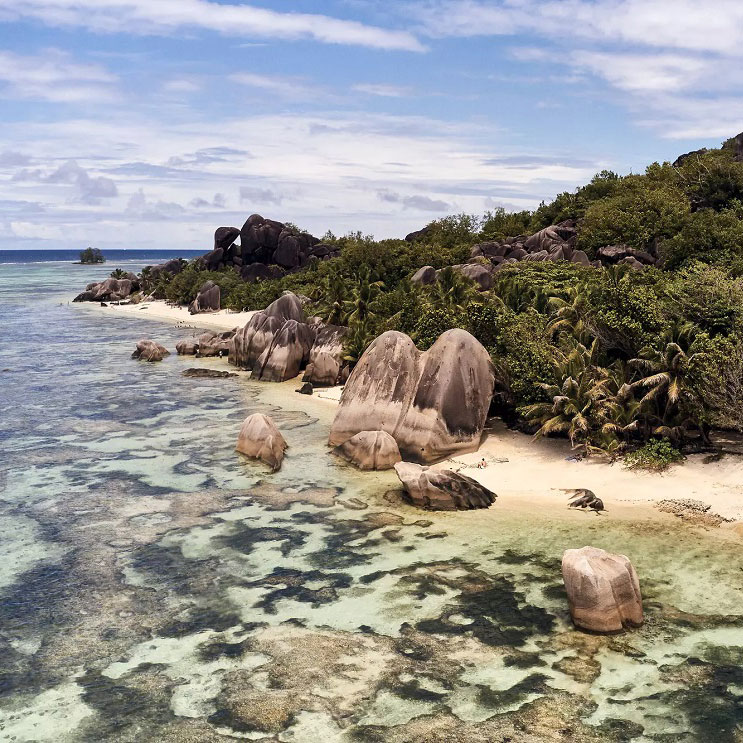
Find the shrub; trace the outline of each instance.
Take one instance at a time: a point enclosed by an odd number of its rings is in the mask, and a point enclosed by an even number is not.
[[[80,262],[84,264],[97,264],[104,263],[106,260],[101,251],[96,248],[88,247],[88,248],[80,252]]]
[[[680,451],[673,446],[668,439],[651,439],[642,447],[624,456],[625,467],[632,470],[641,469],[657,472],[662,472],[666,470],[673,464],[682,461],[684,458]]]

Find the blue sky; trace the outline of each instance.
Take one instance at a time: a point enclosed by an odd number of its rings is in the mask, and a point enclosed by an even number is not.
[[[743,2],[723,0],[711,4],[678,0],[345,0],[246,3],[206,0],[1,0],[0,11],[0,247],[210,248],[214,227],[241,224],[251,212],[294,222],[317,234],[358,230],[381,237],[401,236],[439,216],[457,212],[481,213],[494,207],[531,208],[609,168],[625,173],[700,146],[714,146],[743,129],[740,75]]]

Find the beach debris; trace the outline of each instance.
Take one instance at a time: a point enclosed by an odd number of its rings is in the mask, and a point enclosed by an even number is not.
[[[465,330],[454,328],[442,333],[431,348],[424,352],[418,350],[410,337],[397,331],[388,331],[376,338],[366,350],[350,375],[331,428],[329,446],[338,446],[362,430],[385,430],[394,437],[403,456],[414,461],[432,463],[461,453],[476,451],[479,446],[491,401],[495,378],[495,371],[489,354],[479,341]]]
[[[275,471],[280,469],[284,456],[285,451],[288,445],[272,419],[264,414],[255,413],[245,419],[240,430],[236,446],[236,451],[249,457],[259,459],[266,463]]]
[[[448,470],[438,470],[408,462],[400,462],[394,465],[395,470],[406,491],[406,499],[413,504],[429,510],[444,510],[448,511],[487,508],[495,502],[497,496],[478,482],[462,474]]]
[[[603,501],[594,494],[591,490],[585,489],[574,489],[569,499],[570,500],[569,507],[574,508],[589,509],[593,511],[598,515],[598,512],[605,511]]]
[[[200,368],[190,368],[183,371],[183,376],[194,378],[226,378],[239,376],[237,373],[212,369]]]
[[[335,453],[362,470],[379,470],[390,469],[402,460],[396,441],[390,434],[384,431],[362,431],[334,449]]]
[[[591,631],[604,633],[621,631],[624,627],[640,627],[643,623],[642,598],[637,574],[629,559],[623,555],[612,554],[602,549],[588,546],[579,549],[569,549],[565,551],[562,560],[562,573],[567,593],[571,617],[577,627]]]
[[[170,355],[170,352],[163,346],[149,339],[142,339],[137,344],[136,349],[132,354],[131,358],[143,360],[150,362],[160,361],[166,356]]]
[[[683,520],[696,526],[707,527],[719,527],[722,523],[731,522],[734,520],[722,516],[711,511],[711,506],[703,501],[687,498],[682,499],[664,499],[656,503],[654,507],[663,512],[670,513]]]

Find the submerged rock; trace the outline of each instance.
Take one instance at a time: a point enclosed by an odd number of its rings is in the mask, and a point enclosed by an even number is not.
[[[468,510],[488,507],[494,503],[497,496],[478,482],[462,474],[448,470],[438,470],[408,462],[398,462],[394,468],[405,489],[409,501],[415,505],[430,510]]]
[[[132,354],[131,358],[136,359],[143,360],[151,362],[160,361],[166,356],[170,355],[170,352],[163,346],[149,339],[143,339],[138,342],[135,350]]]
[[[394,331],[388,331],[377,338],[364,353],[349,378],[331,429],[328,445],[339,446],[361,430],[384,430],[394,437],[403,456],[414,461],[434,462],[457,453],[474,451],[478,448],[492,396],[494,384],[494,370],[488,352],[473,336],[460,328],[444,332],[428,351],[421,353],[407,335]]]
[[[252,458],[260,459],[271,467],[275,471],[280,469],[287,443],[271,418],[263,414],[257,413],[247,417],[243,423],[237,439],[236,451]]]
[[[183,376],[194,378],[227,378],[240,376],[236,373],[212,369],[198,368],[190,368],[183,371]]]
[[[587,546],[580,549],[566,549],[562,559],[562,572],[567,592],[571,616],[575,625],[581,628],[597,632],[615,632],[627,627],[640,627],[643,623],[643,612],[639,581],[633,566],[626,556],[612,554],[598,548]]]
[[[388,433],[384,431],[362,431],[357,434],[336,448],[334,452],[362,470],[378,470],[391,469],[402,459],[395,439]]]

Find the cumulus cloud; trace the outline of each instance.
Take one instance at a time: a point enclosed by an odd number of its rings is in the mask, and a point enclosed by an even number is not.
[[[242,186],[239,191],[240,195],[240,202],[243,203],[247,202],[251,203],[280,205],[283,201],[283,197],[273,190],[246,186]]]
[[[320,95],[326,96],[327,94],[299,78],[293,78],[280,76],[264,75],[246,72],[239,72],[229,75],[228,79],[232,82],[248,87],[268,91],[273,95],[292,100],[304,100],[316,98]]]
[[[9,150],[0,152],[0,167],[16,167],[28,165],[31,161],[31,157],[26,154]]]
[[[225,195],[221,193],[216,193],[210,202],[209,200],[200,197],[196,197],[189,202],[189,206],[198,209],[215,208],[224,209],[227,205],[227,201]]]
[[[258,37],[293,40],[308,39],[324,43],[353,45],[377,49],[421,52],[426,49],[411,32],[378,27],[326,15],[276,11],[245,4],[214,2],[207,0],[73,0],[7,0],[3,4],[3,12],[11,17],[32,18],[54,27],[79,27],[96,32],[111,33],[125,32],[146,35],[168,35],[195,29],[200,29],[240,38]]]
[[[224,146],[217,146],[215,147],[204,148],[194,152],[187,153],[169,158],[167,165],[170,167],[193,166],[207,165],[214,163],[220,163],[235,159],[243,159],[251,156],[249,152],[241,149]]]
[[[0,83],[6,83],[5,94],[16,98],[35,99],[59,103],[71,103],[91,101],[106,102],[116,100],[118,96],[115,88],[116,78],[99,65],[79,64],[73,61],[69,55],[51,48],[40,55],[30,56],[0,50]]]
[[[145,194],[143,189],[140,189],[130,197],[126,209],[127,215],[133,216],[144,221],[162,221],[180,218],[184,214],[185,210],[183,206],[177,203],[160,200],[150,200]]]
[[[75,160],[70,160],[49,172],[45,172],[40,169],[25,169],[17,172],[13,177],[13,181],[31,181],[52,184],[67,184],[77,186],[79,200],[84,203],[93,204],[99,203],[101,199],[109,199],[118,195],[118,190],[116,184],[112,179],[102,176],[91,176],[89,172],[78,164]]]
[[[383,190],[378,193],[378,197],[381,201],[389,203],[399,203],[406,209],[411,209],[420,211],[437,212],[445,212],[451,209],[451,205],[447,201],[432,199],[423,195],[404,196],[392,191]]]

